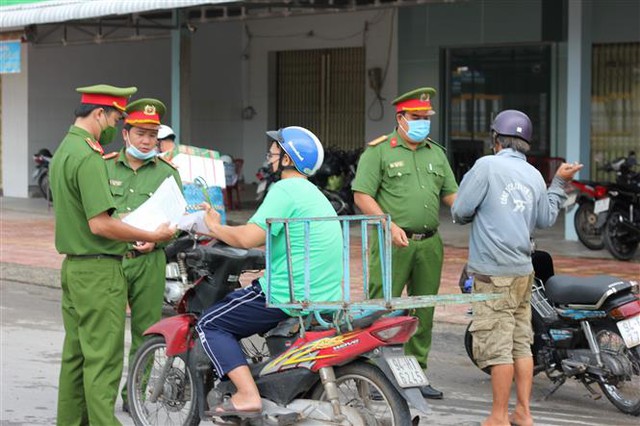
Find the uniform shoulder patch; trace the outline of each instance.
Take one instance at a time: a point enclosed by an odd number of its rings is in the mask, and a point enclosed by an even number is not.
[[[368,143],[367,145],[370,146],[376,146],[388,139],[388,135],[383,135],[369,142]]]
[[[444,151],[446,154],[447,150],[446,147],[445,147],[439,143],[429,138],[427,138],[427,140],[429,143],[434,145],[438,147]]]
[[[162,161],[167,164],[174,169],[176,169],[176,171],[178,167],[173,163],[169,160],[167,159],[163,156],[158,156],[156,157]]]
[[[115,151],[116,152],[107,153],[109,154],[105,154],[101,157],[105,160],[110,160],[115,158],[119,156],[119,152]]]
[[[99,142],[95,141],[90,138],[85,138],[85,142],[89,145],[90,148],[96,152],[100,153],[101,155],[105,152],[104,151],[102,147]]]

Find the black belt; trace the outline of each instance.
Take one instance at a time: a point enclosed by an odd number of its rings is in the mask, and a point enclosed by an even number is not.
[[[146,252],[144,253],[134,249],[131,250],[127,251],[124,256],[124,258],[129,259],[134,259],[136,258],[147,254],[151,252]]]
[[[432,230],[428,230],[422,233],[417,233],[409,230],[403,229],[404,230],[407,237],[407,238],[415,241],[419,241],[433,237],[438,231],[437,229]]]
[[[109,259],[113,260],[122,261],[123,256],[119,255],[107,254],[83,255],[72,255],[68,254],[66,257],[71,260],[76,260],[99,259]]]

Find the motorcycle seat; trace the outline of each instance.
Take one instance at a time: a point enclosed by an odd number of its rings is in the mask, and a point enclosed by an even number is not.
[[[552,303],[556,305],[585,305],[598,310],[608,295],[631,289],[631,285],[629,282],[616,277],[604,275],[589,277],[579,277],[563,275],[554,275],[547,280],[545,284],[545,291],[547,296]]]

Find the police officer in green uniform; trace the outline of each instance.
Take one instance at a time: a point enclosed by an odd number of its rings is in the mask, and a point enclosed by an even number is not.
[[[182,188],[180,177],[172,163],[159,156],[157,136],[161,120],[166,110],[165,105],[157,99],[144,98],[135,101],[127,105],[125,123],[122,134],[126,146],[120,150],[103,156],[106,161],[109,184],[116,206],[118,215],[122,218],[145,202],[167,178],[173,176],[178,186]],[[128,245],[123,261],[123,268],[128,287],[128,300],[130,308],[131,344],[129,355],[129,366],[143,339],[143,331],[161,319],[163,298],[165,283],[166,259],[162,245],[146,242],[138,242]],[[126,386],[122,389],[123,410],[128,412],[127,391]]]
[[[372,141],[360,158],[355,179],[352,185],[356,205],[366,214],[387,214],[391,215],[392,253],[392,295],[399,298],[406,284],[408,296],[436,295],[439,289],[443,259],[443,243],[438,233],[440,200],[449,206],[453,205],[458,187],[446,156],[444,148],[427,137],[430,131],[430,118],[434,113],[429,97],[435,95],[435,89],[426,87],[414,90],[395,99],[397,127],[394,132]],[[422,368],[426,369],[432,334],[434,308],[419,308],[413,314],[419,318],[419,329],[405,347],[406,353],[416,357]],[[382,298],[381,269],[376,233],[372,237],[370,252],[370,297]],[[443,394],[428,384],[420,390],[426,398],[441,399]]]
[[[122,267],[122,258],[127,248],[124,241],[167,241],[176,231],[165,224],[152,232],[140,230],[111,217],[115,204],[110,191],[101,143],[109,143],[115,135],[117,122],[123,117],[128,98],[137,90],[133,87],[121,88],[105,85],[99,85],[76,89],[82,94],[81,104],[75,111],[76,119],[53,157],[50,172],[52,192],[55,198],[55,242],[58,252],[66,255],[61,269],[62,301],[62,314],[65,331],[59,386],[57,425],[120,425],[114,413],[114,407],[122,372],[126,297],[126,285]]]

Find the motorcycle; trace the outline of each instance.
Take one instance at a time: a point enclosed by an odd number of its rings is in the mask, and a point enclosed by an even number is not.
[[[287,319],[262,337],[254,336],[240,341],[263,400],[262,424],[342,424],[359,425],[384,424],[404,425],[417,424],[418,418],[411,419],[408,402],[424,412],[428,409],[418,387],[427,384],[424,374],[413,357],[405,357],[402,345],[411,337],[417,326],[417,319],[408,315],[383,316],[384,310],[352,319],[348,328],[342,323],[332,325],[319,315]],[[237,249],[218,243],[198,244],[191,236],[183,236],[166,248],[170,262],[167,267],[168,274],[174,281],[169,299],[174,302],[178,315],[163,319],[144,332],[148,339],[139,349],[130,367],[127,382],[130,413],[136,425],[182,424],[196,426],[201,420],[215,418],[214,407],[222,401],[223,396],[235,392],[232,383],[218,377],[200,342],[194,327],[204,309],[238,287],[238,277],[243,270],[264,268],[264,253],[258,250]]]
[[[594,396],[599,395],[592,385],[597,384],[613,405],[625,414],[640,416],[640,316],[639,283],[608,276],[600,276],[584,278],[554,274],[553,261],[549,253],[537,251],[531,256],[535,274],[531,297],[532,327],[534,335],[532,350],[535,375],[543,371],[553,383],[545,398],[551,396],[569,377],[580,381]],[[477,365],[473,353],[473,337],[469,330],[471,323],[466,330],[464,339],[466,352],[471,360]],[[485,368],[484,372],[490,375],[490,368]]]
[[[330,202],[338,215],[351,215],[355,213],[355,204],[351,185],[355,177],[356,171],[356,167],[361,150],[346,151],[328,149],[325,153],[325,158],[322,166],[310,180],[320,189]]]
[[[43,148],[33,155],[33,159],[36,165],[32,178],[37,184],[44,198],[49,202],[53,202],[51,192],[48,171],[52,156],[51,152],[47,149]]]
[[[258,180],[258,184],[256,190],[256,201],[258,206],[262,203],[271,185],[277,181],[276,174],[272,171],[271,167],[268,162],[265,162],[259,169],[255,176]]]
[[[640,173],[633,172],[633,168],[636,164],[635,153],[631,152],[627,158],[623,158],[611,164],[612,169],[616,172],[618,177],[616,183],[609,188],[608,197],[598,200],[594,206],[594,210],[598,215],[596,226],[602,226],[604,244],[607,249],[617,260],[629,260],[633,258],[640,244]]]
[[[604,244],[602,231],[602,227],[596,227],[597,215],[594,211],[595,202],[606,197],[608,193],[608,184],[582,180],[572,180],[571,185],[578,191],[575,202],[578,206],[574,218],[574,225],[576,233],[580,241],[588,248],[592,250],[599,250],[604,248]]]

